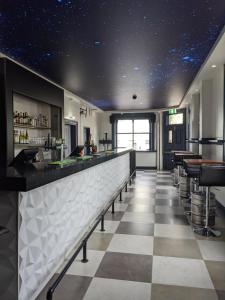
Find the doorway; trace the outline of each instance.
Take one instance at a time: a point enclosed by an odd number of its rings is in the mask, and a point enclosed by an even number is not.
[[[186,150],[186,109],[179,109],[181,110],[177,110],[175,114],[171,114],[167,111],[163,113],[163,169],[167,170],[171,170],[173,168],[171,160],[171,151],[174,150]]]
[[[83,137],[84,145],[88,145],[90,138],[90,128],[88,127],[84,127],[83,130]]]
[[[65,156],[68,157],[75,149],[78,144],[78,123],[73,121],[66,120],[65,123],[65,135],[64,133],[65,139],[65,143],[67,147],[65,150]]]

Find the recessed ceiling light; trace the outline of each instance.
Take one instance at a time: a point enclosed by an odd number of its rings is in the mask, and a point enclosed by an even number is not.
[[[215,68],[216,68],[216,65],[214,64],[210,67]]]
[[[101,46],[102,44],[103,43],[99,40],[95,40],[94,43],[95,46]]]

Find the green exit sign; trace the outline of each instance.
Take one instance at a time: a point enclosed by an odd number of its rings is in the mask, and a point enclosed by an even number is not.
[[[174,107],[173,109],[169,109],[169,114],[176,114],[177,112],[177,111]]]

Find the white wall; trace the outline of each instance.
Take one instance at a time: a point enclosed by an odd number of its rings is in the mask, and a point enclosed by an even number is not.
[[[92,138],[97,145],[98,146],[99,137],[98,128],[98,117],[101,113],[94,111],[90,111],[90,113],[88,108],[87,118],[83,115],[80,115],[80,109],[81,105],[73,100],[66,98],[64,100],[64,117],[66,118],[70,118],[74,117],[75,121],[78,122],[78,144],[84,144],[83,133],[83,128],[85,127],[89,127],[91,131]]]
[[[190,139],[195,138],[199,139],[199,123],[200,105],[200,94],[198,93],[193,95],[192,96],[191,103],[189,107],[190,111],[190,137],[189,137]],[[192,143],[194,144],[189,144],[189,149],[195,153],[199,153],[199,146],[200,145]]]
[[[112,127],[109,119],[111,114],[110,112],[100,112],[102,113],[98,113],[98,117],[97,122],[99,138],[101,140],[105,138],[105,133],[107,133],[107,137],[108,139],[112,139]],[[99,150],[102,151],[104,150],[104,146],[103,145],[99,145]],[[109,149],[111,146],[112,145],[109,145]]]
[[[200,93],[200,138],[215,137],[219,138],[223,138],[223,124],[224,102],[224,69],[222,65],[214,69],[207,79],[202,81]],[[203,145],[199,147],[201,148],[202,154],[204,158],[212,159],[223,160],[223,146],[209,145]]]
[[[217,65],[217,68],[213,69],[208,75],[206,79],[201,82],[200,95],[199,120],[199,137],[202,138],[214,137],[219,138],[223,138],[224,116],[224,65]],[[213,159],[223,161],[223,145],[200,145],[199,149],[203,156],[203,158]],[[225,207],[225,187],[217,187],[212,189],[215,194],[218,201]],[[193,103],[191,102],[190,108],[193,107]],[[196,122],[193,126],[197,126]]]
[[[136,166],[139,167],[145,167],[156,168],[157,166],[157,157],[156,159],[157,153],[155,152],[136,152]]]

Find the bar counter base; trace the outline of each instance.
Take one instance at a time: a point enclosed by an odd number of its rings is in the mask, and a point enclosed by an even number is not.
[[[104,221],[103,217],[107,209],[112,205],[112,214],[115,198],[120,195],[131,179],[135,174],[135,170],[131,164],[131,158],[133,151],[118,156],[93,166],[37,188],[24,192],[10,192],[4,191],[0,192],[0,238],[1,252],[5,249],[3,253],[2,262],[10,261],[9,267],[12,275],[9,279],[9,285],[6,284],[7,279],[5,273],[0,273],[0,285],[5,288],[0,290],[0,300],[34,300],[49,281],[53,275],[68,259],[77,247],[77,245],[81,245],[79,250],[85,251],[85,243],[93,230],[96,220],[99,222],[103,221],[102,228],[104,230]],[[89,258],[84,254],[84,262]],[[9,214],[11,208],[12,212]]]
[[[83,248],[83,258],[81,261],[82,263],[86,263],[88,262],[87,255],[87,242],[91,235],[101,221],[101,230],[99,230],[105,232],[104,225],[104,216],[105,214],[108,210],[112,204],[114,208],[114,203],[116,199],[121,193],[124,187],[122,187],[121,191],[118,192],[118,193],[112,200],[106,209],[102,211],[102,212],[97,219],[93,227],[78,247],[79,251],[76,250],[72,257],[63,269],[53,284],[49,289],[47,293],[46,298],[47,300],[51,300],[53,299],[53,295],[57,287],[65,275],[67,271],[74,261],[82,248]],[[125,184],[126,191],[127,193],[127,183],[131,181],[135,175],[135,172],[133,172],[128,180]],[[114,209],[113,212],[114,214]]]

